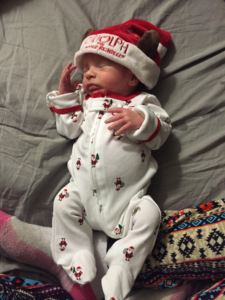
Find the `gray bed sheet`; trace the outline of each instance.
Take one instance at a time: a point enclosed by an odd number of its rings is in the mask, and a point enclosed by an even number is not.
[[[73,61],[74,54],[79,48],[82,35],[90,27],[98,29],[121,23],[134,18],[146,20],[172,33],[173,42],[163,60],[160,81],[151,93],[155,94],[172,119],[173,127],[172,133],[162,148],[153,153],[159,165],[159,169],[150,186],[149,193],[162,209],[178,209],[193,206],[225,196],[225,17],[225,0],[169,0],[165,1],[135,0],[115,1],[61,0],[0,0],[0,7],[0,191],[0,209],[24,221],[45,226],[51,226],[53,198],[61,187],[68,182],[67,161],[70,157],[72,142],[58,135],[55,128],[55,120],[45,103],[45,95],[52,90],[57,90],[62,69],[68,62]],[[15,267],[15,263],[1,259],[1,271]],[[74,79],[81,79],[81,75],[75,74]]]

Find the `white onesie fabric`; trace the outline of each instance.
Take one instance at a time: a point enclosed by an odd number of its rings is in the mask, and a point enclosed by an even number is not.
[[[51,110],[55,112],[57,129],[59,133],[71,139],[79,138],[74,142],[71,158],[68,163],[71,179],[70,183],[59,192],[54,201],[52,249],[53,258],[57,264],[62,266],[73,280],[83,284],[93,279],[96,272],[92,241],[92,229],[104,231],[108,236],[118,240],[107,253],[106,259],[109,269],[102,282],[105,299],[123,300],[130,290],[147,256],[153,248],[161,215],[157,205],[146,192],[152,177],[157,172],[157,164],[151,154],[151,150],[158,149],[166,140],[171,130],[169,115],[162,108],[156,97],[147,93],[139,92],[127,97],[120,96],[107,91],[104,96],[101,91],[86,97],[81,84],[75,92],[59,96],[55,90],[47,95],[47,103]],[[120,136],[115,136],[113,130],[108,130],[108,125],[104,123],[112,114],[106,112],[106,108],[120,107],[136,111],[144,117],[144,122],[139,130],[131,130]]]

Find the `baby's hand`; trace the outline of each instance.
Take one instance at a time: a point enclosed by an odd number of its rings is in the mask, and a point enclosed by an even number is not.
[[[73,66],[72,63],[69,63],[64,69],[62,72],[60,81],[59,86],[59,95],[60,95],[73,92],[75,91],[77,87],[80,82],[81,81],[77,80],[73,83],[71,84],[70,78],[72,71],[76,69],[77,67],[78,66]]]
[[[130,129],[132,130],[136,130],[140,128],[144,120],[144,119],[138,112],[130,110],[131,109],[117,108],[110,108],[106,110],[106,112],[114,114],[114,113],[116,114],[109,118],[105,121],[106,124],[113,123],[107,129],[112,130],[118,127],[120,127],[115,133],[115,135],[119,135]]]

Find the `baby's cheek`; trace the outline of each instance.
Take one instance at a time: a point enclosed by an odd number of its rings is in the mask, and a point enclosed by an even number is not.
[[[84,91],[87,92],[87,85],[84,79],[82,82],[82,83]]]

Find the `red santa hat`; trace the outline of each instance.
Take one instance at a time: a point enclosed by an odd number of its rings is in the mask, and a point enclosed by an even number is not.
[[[83,41],[79,51],[75,53],[75,63],[80,71],[82,72],[83,66],[83,54],[88,53],[94,53],[105,57],[130,69],[142,83],[144,83],[147,88],[152,89],[157,83],[160,73],[161,60],[165,54],[171,41],[171,37],[170,33],[161,29],[146,21],[140,20],[131,20],[122,24],[111,26],[101,30],[91,31]]]

